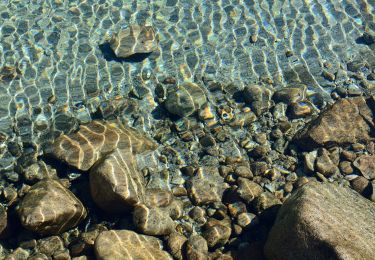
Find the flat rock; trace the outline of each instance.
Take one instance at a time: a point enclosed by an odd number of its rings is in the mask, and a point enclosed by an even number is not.
[[[353,165],[361,172],[364,177],[370,180],[375,179],[375,156],[373,155],[360,155],[353,163]]]
[[[308,124],[296,135],[295,140],[297,145],[301,146],[301,148],[310,150],[317,147],[336,145],[340,146],[360,142],[364,142],[374,140],[374,131],[375,101],[374,97],[365,98],[363,97],[356,97],[354,98],[340,99],[331,106],[327,108],[315,119]]]
[[[80,129],[76,132],[68,135],[62,135],[56,139],[50,152],[54,156],[72,166],[85,171],[89,170],[96,162],[112,152],[117,148],[124,150],[129,150],[133,153],[139,153],[156,148],[157,145],[137,131],[118,122],[108,122],[96,120],[86,124],[80,125]]]
[[[76,198],[74,194],[64,187],[59,181],[51,179],[46,179],[39,182],[32,186],[29,192],[25,196],[18,206],[17,211],[23,226],[27,229],[42,234],[59,234],[76,226],[82,220],[86,217],[86,210],[80,201]]]
[[[264,250],[267,259],[277,259],[279,260],[288,259],[375,259],[375,233],[371,231],[375,230],[375,204],[361,196],[356,192],[349,188],[327,183],[309,182],[301,187],[286,200],[279,211],[274,225],[269,234]]]
[[[246,203],[250,203],[251,202],[256,198],[262,194],[263,190],[263,188],[258,184],[252,181],[241,177],[237,179],[238,187],[237,191],[239,195]]]
[[[155,32],[152,26],[129,25],[129,27],[119,31],[118,33],[114,34],[110,42],[110,46],[112,50],[113,50],[117,57],[122,58],[126,58],[134,54],[147,53],[153,52],[158,49],[158,44],[155,36]]]
[[[154,237],[144,235],[140,235],[132,231],[124,230],[113,230],[109,231],[105,231],[100,234],[95,241],[95,255],[98,260],[109,260],[128,259],[147,260],[151,259],[160,260],[169,260],[173,259],[166,251],[162,250],[162,242],[158,239]]]

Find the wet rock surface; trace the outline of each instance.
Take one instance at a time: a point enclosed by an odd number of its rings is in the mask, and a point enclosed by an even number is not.
[[[374,97],[365,98],[363,97],[357,97],[355,98],[341,99],[335,102],[332,106],[328,108],[319,115],[318,118],[309,123],[295,138],[297,145],[313,148],[312,147],[335,145],[343,145],[352,143],[370,141],[374,139],[374,118],[375,102]]]
[[[0,239],[2,236],[2,234],[4,231],[6,229],[8,220],[7,213],[6,209],[2,206],[0,206]]]
[[[161,241],[155,237],[140,235],[134,232],[125,230],[113,230],[102,232],[97,238],[95,242],[95,252],[97,259],[105,260],[130,259],[157,259],[166,260],[173,259],[166,251],[162,250],[161,245]]]
[[[85,208],[77,198],[57,180],[43,180],[34,185],[19,204],[17,211],[23,226],[32,231],[42,234],[58,234],[78,225],[86,216],[87,213]]]
[[[333,184],[322,184],[315,182],[310,182],[299,189],[290,198],[286,200],[279,212],[276,220],[267,240],[264,251],[268,259],[358,259],[370,259],[374,258],[374,232],[364,232],[364,230],[373,230],[375,223],[374,221],[375,217],[374,213],[375,205],[350,189]]]

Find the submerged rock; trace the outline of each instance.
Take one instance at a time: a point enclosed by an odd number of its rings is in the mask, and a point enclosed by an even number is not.
[[[167,211],[160,208],[149,208],[144,205],[137,205],[133,212],[133,222],[136,228],[146,235],[168,235],[173,232],[175,227],[175,223],[169,215]]]
[[[130,25],[129,27],[120,31],[111,38],[110,45],[112,49],[118,58],[126,58],[134,54],[145,53],[149,53],[154,51],[158,49],[158,45],[153,27],[151,26]]]
[[[57,180],[45,179],[32,186],[30,190],[23,199],[18,206],[17,211],[23,226],[27,229],[42,234],[59,234],[67,230],[76,226],[82,220],[86,217],[86,210],[80,201],[67,189]]]
[[[114,123],[96,120],[89,123],[90,124],[81,125],[79,131],[68,135],[61,135],[54,143],[51,152],[53,156],[81,170],[88,170],[97,162],[112,152],[117,148],[121,150],[128,150],[132,153],[139,153],[156,148],[157,145],[137,131],[124,125],[119,122]]]
[[[374,97],[365,98],[363,97],[358,97],[354,98],[342,99],[339,100],[320,114],[319,117],[307,124],[295,137],[296,144],[300,146],[304,149],[312,149],[320,146],[343,145],[360,142],[364,142],[374,140],[374,129],[375,124],[374,120],[375,116],[375,101]]]
[[[142,173],[137,168],[134,156],[129,150],[124,150],[116,149],[116,150],[103,159],[104,160],[93,167],[90,172],[90,187],[92,198],[98,206],[104,210],[112,212],[120,212],[127,211],[130,209],[136,204],[143,201],[145,183]]]
[[[271,99],[272,94],[270,90],[264,87],[256,85],[251,85],[246,87],[245,87],[242,93],[245,101],[248,105],[249,104],[254,113],[258,116],[265,112],[266,111],[270,108],[272,104]]]
[[[165,101],[165,106],[168,111],[172,114],[177,115],[181,117],[185,117],[190,115],[199,109],[206,103],[207,99],[205,93],[201,87],[194,83],[187,82],[177,87],[170,87],[168,90],[167,97]]]
[[[375,229],[375,205],[371,202],[349,188],[327,183],[308,182],[287,199],[279,211],[275,223],[270,232],[264,250],[267,259],[276,259],[280,260],[285,259],[375,259],[375,245],[373,242],[375,238],[375,233],[370,231]]]
[[[132,231],[124,230],[113,230],[109,231],[105,231],[100,234],[95,241],[95,254],[98,260],[108,260],[129,259],[150,260],[148,259],[163,260],[172,260],[173,258],[166,251],[162,250],[162,242],[158,239],[154,237],[144,235],[140,235]]]

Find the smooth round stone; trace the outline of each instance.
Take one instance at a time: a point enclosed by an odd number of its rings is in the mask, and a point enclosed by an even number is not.
[[[188,82],[176,87],[170,87],[167,93],[167,97],[165,101],[165,106],[168,111],[172,114],[177,115],[181,117],[185,117],[190,115],[199,109],[205,104],[207,100],[204,92],[201,87],[194,83]]]
[[[289,87],[278,90],[274,93],[273,97],[272,97],[275,102],[282,102],[289,105],[289,104],[298,102],[304,99],[305,95],[306,87],[304,86],[300,86],[302,87]]]

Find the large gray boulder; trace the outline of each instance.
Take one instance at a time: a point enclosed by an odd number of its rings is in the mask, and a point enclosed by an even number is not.
[[[357,193],[349,188],[327,183],[310,182],[299,189],[289,198],[285,202],[279,211],[274,225],[271,230],[264,248],[265,255],[269,260],[318,259],[375,259],[375,204],[361,196]]]

